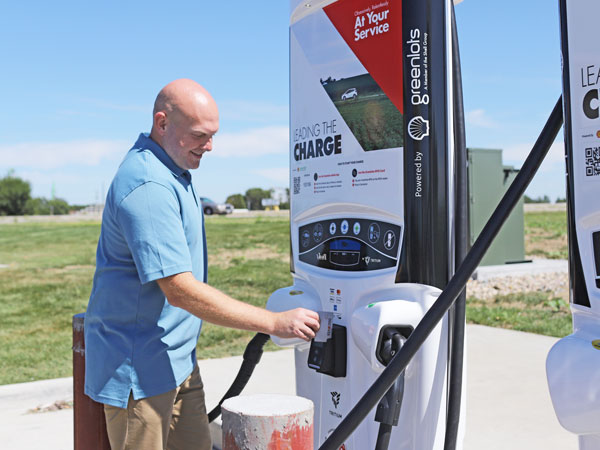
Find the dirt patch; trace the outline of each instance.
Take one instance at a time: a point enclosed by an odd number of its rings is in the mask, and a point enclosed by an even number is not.
[[[32,414],[48,412],[52,412],[65,409],[73,409],[73,401],[67,401],[59,400],[50,405],[44,406],[38,406],[32,409],[28,410],[27,414]]]
[[[526,259],[532,259],[532,257],[543,257],[553,259],[557,258],[562,259],[567,258],[568,254],[568,239],[566,235],[556,237],[551,235],[551,233],[530,233],[525,236]]]
[[[44,270],[49,273],[53,273],[57,274],[83,270],[94,270],[96,266],[90,265],[68,265],[61,268],[53,268]]]
[[[209,266],[216,266],[220,268],[226,268],[230,267],[238,261],[243,260],[254,260],[277,259],[289,265],[289,254],[283,254],[278,252],[273,248],[263,244],[260,244],[250,249],[223,249],[216,253],[209,253],[208,258],[208,262]]]

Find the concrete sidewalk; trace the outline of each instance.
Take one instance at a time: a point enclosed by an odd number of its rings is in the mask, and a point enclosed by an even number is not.
[[[532,334],[474,325],[467,325],[467,412],[465,450],[574,450],[578,449],[576,437],[561,428],[554,414],[548,391],[545,374],[545,358],[556,339]],[[31,414],[29,410],[50,405],[57,401],[68,401],[72,399],[72,379],[65,378],[23,384],[0,386],[0,448],[12,450],[69,450],[73,448],[73,426],[72,409]],[[293,353],[290,349],[276,352],[265,353],[244,393],[294,393]],[[200,367],[205,385],[208,409],[212,408],[230,385],[241,363],[241,357],[200,361]]]

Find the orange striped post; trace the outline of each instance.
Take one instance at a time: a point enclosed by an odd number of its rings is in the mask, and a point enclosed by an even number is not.
[[[225,401],[222,405],[222,422],[223,450],[261,449],[270,450],[313,450],[313,438],[314,434],[313,425],[314,406],[311,400],[295,396],[272,394],[259,394],[255,395],[233,397]]]
[[[85,377],[85,353],[84,330],[84,313],[73,316],[73,385],[74,413],[74,450],[110,450],[110,446],[106,430],[106,426],[103,405],[94,401],[84,393]]]

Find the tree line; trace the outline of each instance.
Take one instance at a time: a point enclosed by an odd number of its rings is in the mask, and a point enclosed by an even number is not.
[[[13,215],[33,215],[68,214],[72,211],[77,210],[82,208],[82,206],[74,205],[70,205],[65,200],[58,198],[49,199],[42,197],[32,197],[30,183],[14,175],[14,171],[9,171],[7,175],[0,179],[0,216]]]
[[[31,197],[31,183],[14,175],[14,171],[9,171],[6,176],[0,179],[0,216],[13,215],[58,215],[65,214],[82,209],[84,205],[71,205],[65,200],[59,198]],[[225,200],[236,208],[254,210],[265,210],[261,200],[271,198],[273,194],[273,189],[250,188],[243,194],[232,194]],[[279,204],[279,209],[289,209],[289,201]]]
[[[262,200],[272,198],[274,190],[272,189],[267,190],[260,188],[249,188],[245,194],[237,193],[239,194],[233,194],[227,197],[226,202],[232,205],[236,209],[263,210],[266,208],[262,204]],[[287,193],[288,201],[279,204],[279,209],[289,209],[289,189],[286,189]]]

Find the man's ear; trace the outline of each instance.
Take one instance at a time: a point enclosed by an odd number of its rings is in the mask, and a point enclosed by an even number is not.
[[[161,136],[164,135],[168,123],[166,114],[162,111],[158,111],[154,116],[154,127]]]

